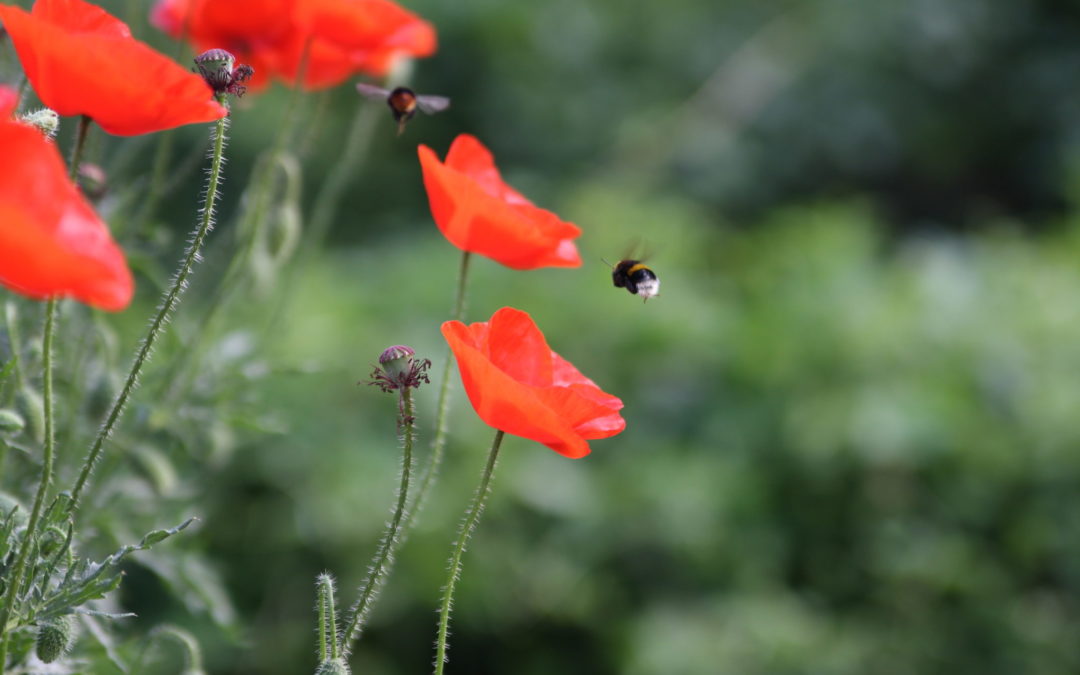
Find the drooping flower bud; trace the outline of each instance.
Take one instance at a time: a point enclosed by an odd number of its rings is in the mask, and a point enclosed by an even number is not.
[[[68,614],[52,619],[40,622],[36,639],[36,655],[43,663],[52,663],[64,655],[70,648],[74,642],[76,635],[73,615]]]
[[[0,435],[16,435],[22,431],[25,427],[25,419],[15,411],[8,409],[0,409]]]

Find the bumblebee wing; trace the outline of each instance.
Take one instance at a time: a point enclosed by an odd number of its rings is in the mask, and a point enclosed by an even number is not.
[[[450,99],[442,96],[424,95],[420,95],[416,97],[417,106],[426,114],[434,114],[447,109],[450,105]]]
[[[390,92],[388,90],[366,83],[357,83],[356,88],[359,93],[366,98],[373,100],[381,100],[385,101],[389,96]]]

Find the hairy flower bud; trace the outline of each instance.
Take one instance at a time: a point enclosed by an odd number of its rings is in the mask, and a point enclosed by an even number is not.
[[[70,648],[74,642],[76,635],[74,616],[69,614],[52,619],[40,622],[36,639],[36,655],[43,663],[51,663],[62,657]]]

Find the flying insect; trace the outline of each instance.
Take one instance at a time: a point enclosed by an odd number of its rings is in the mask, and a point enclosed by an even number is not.
[[[358,83],[356,87],[359,93],[366,98],[373,100],[384,100],[388,105],[397,124],[397,134],[402,135],[406,125],[415,115],[418,110],[430,115],[446,110],[450,105],[450,99],[442,96],[426,95],[418,95],[411,89],[399,86],[391,90],[384,89],[367,83]]]
[[[632,294],[640,296],[645,301],[652,297],[659,295],[660,282],[655,272],[640,260],[632,259],[623,259],[612,266],[612,276],[615,288],[625,288]]]

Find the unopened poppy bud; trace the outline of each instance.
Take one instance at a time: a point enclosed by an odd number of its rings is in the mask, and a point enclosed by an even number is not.
[[[15,435],[21,432],[25,427],[25,421],[21,415],[14,411],[9,409],[0,409],[0,434],[5,435]]]
[[[344,660],[340,658],[325,660],[320,664],[315,675],[349,675],[350,671]]]
[[[415,388],[419,387],[421,383],[429,383],[427,372],[431,364],[429,359],[414,359],[415,351],[406,345],[394,345],[383,351],[379,358],[379,366],[374,369],[367,384],[377,386],[385,393],[410,387]]]
[[[76,634],[73,615],[71,614],[40,622],[36,639],[36,655],[43,663],[52,663],[64,655],[72,645]]]
[[[59,128],[59,115],[51,109],[47,108],[43,108],[20,116],[21,121],[37,128],[42,134],[51,139],[55,137]]]

